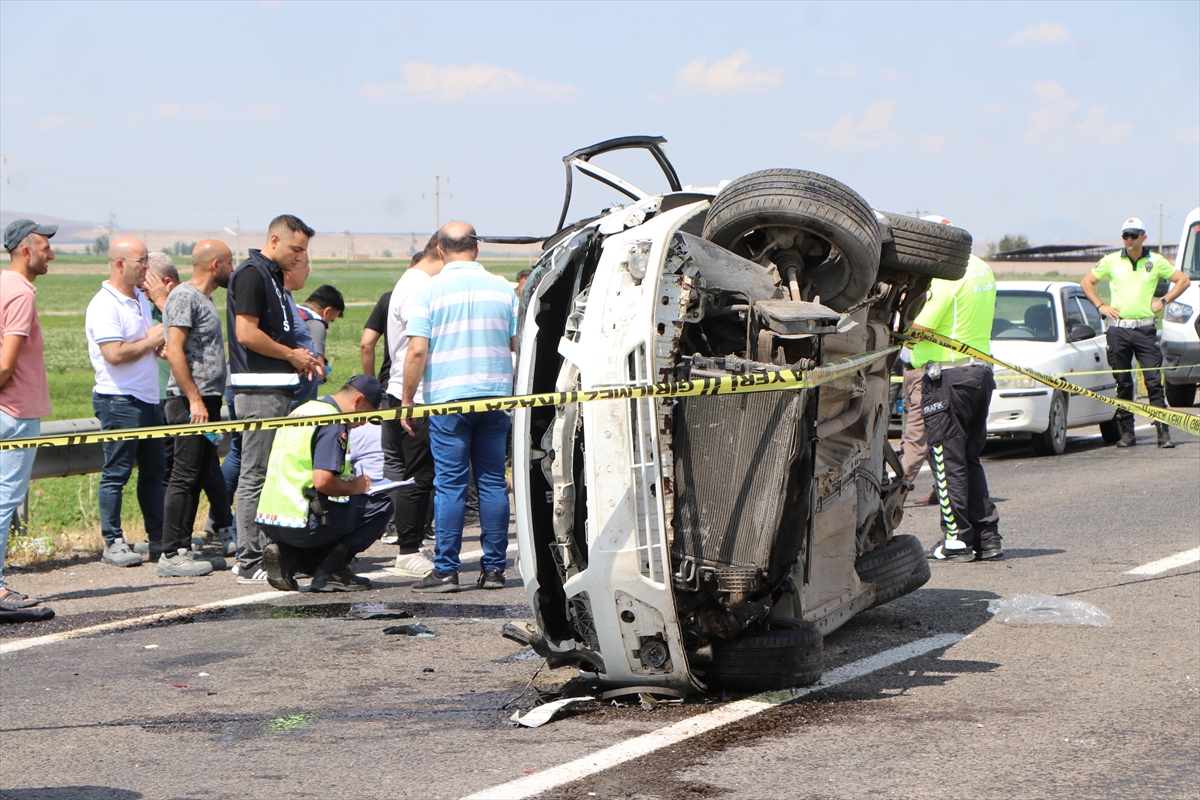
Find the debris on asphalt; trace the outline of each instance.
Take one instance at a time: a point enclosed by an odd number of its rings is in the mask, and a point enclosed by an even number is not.
[[[424,637],[429,638],[437,635],[434,631],[430,629],[422,623],[416,623],[412,624],[395,626],[384,628],[382,632],[388,635],[400,635]]]
[[[1112,619],[1098,607],[1083,601],[1053,596],[1030,594],[1016,594],[988,601],[988,611],[1004,624],[1017,625],[1077,625],[1112,628]]]
[[[600,696],[600,700],[608,700],[618,697],[633,695],[658,695],[670,699],[662,702],[670,702],[675,699],[681,701],[685,696],[685,692],[674,688],[655,686],[629,686],[617,688],[603,692]]]
[[[147,645],[143,646],[143,649],[156,649],[160,646],[156,644],[150,644],[152,645]]]
[[[187,689],[189,685],[185,684],[171,684],[173,688],[182,689]]]
[[[519,710],[510,717],[511,721],[525,727],[538,727],[549,721],[563,708],[573,703],[594,700],[593,696],[581,696],[561,699],[535,707],[521,718]]]
[[[355,619],[368,620],[410,619],[413,618],[413,614],[406,610],[400,610],[396,611],[378,611],[361,613],[354,616]]]

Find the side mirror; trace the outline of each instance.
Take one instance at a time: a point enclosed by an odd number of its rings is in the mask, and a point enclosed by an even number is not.
[[[1096,331],[1090,326],[1083,324],[1072,325],[1068,333],[1068,342],[1075,342],[1095,338],[1097,335]]]

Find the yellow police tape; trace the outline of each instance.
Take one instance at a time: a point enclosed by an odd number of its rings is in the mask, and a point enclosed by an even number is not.
[[[316,424],[372,422],[466,413],[552,406],[606,400],[686,397],[814,388],[855,372],[899,350],[898,345],[802,371],[787,369],[736,376],[657,383],[464,401],[443,404],[384,409],[362,413],[333,414],[316,417],[286,417],[232,421],[217,423],[159,426],[0,441],[0,450],[34,447],[66,446],[215,433],[270,430],[292,427],[310,427]]]
[[[1107,397],[1067,382],[1063,379],[1004,362],[963,343],[923,330],[913,330],[912,339],[923,339],[951,350],[977,358],[1032,378],[1044,384],[1072,394],[1076,394],[1107,403],[1118,408],[1168,424],[1200,436],[1200,416],[1133,401]]]
[[[896,346],[836,361],[829,364],[802,371],[787,369],[743,375],[539,394],[377,410],[364,413],[332,414],[319,417],[320,424],[377,422],[399,418],[406,419],[466,413],[552,406],[605,400],[686,397],[814,388],[855,372],[899,350]],[[223,434],[311,426],[317,421],[312,417],[280,417],[215,423],[146,427],[0,441],[0,451],[32,447],[66,446],[215,433]],[[1111,398],[1071,384],[1060,378],[1006,363],[965,344],[927,331],[913,330],[912,338],[925,340],[1030,377],[1042,383],[1069,393],[1089,397],[1195,434],[1200,436],[1200,416],[1126,400]]]

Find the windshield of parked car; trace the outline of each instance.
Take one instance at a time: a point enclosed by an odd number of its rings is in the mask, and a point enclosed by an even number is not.
[[[1176,265],[1192,280],[1200,280],[1200,253],[1197,246],[1197,237],[1200,230],[1200,220],[1191,225],[1183,250]]]
[[[992,333],[992,340],[1057,341],[1057,324],[1051,295],[1046,292],[1030,291],[998,290]]]

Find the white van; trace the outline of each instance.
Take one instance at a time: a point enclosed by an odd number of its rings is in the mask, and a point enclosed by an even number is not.
[[[1200,384],[1200,245],[1197,240],[1200,229],[1200,207],[1189,212],[1184,225],[1175,264],[1191,279],[1191,285],[1165,309],[1161,335],[1161,347],[1164,357],[1163,368],[1166,398],[1171,407],[1186,407],[1194,404],[1197,384]]]

